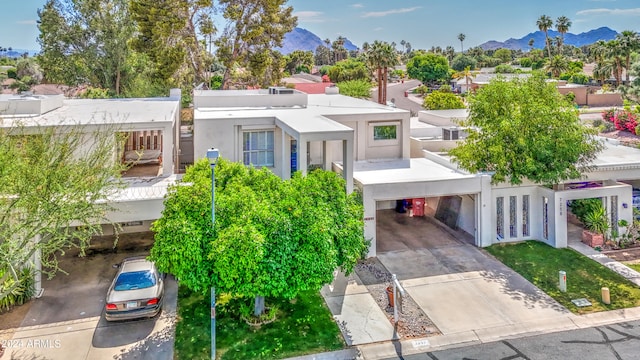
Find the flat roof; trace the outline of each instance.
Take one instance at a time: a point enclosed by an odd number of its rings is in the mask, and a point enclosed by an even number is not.
[[[446,167],[426,158],[413,158],[406,160],[372,161],[360,161],[354,163],[353,179],[363,185],[371,185],[395,183],[421,182],[432,181],[453,180],[474,178],[477,176],[462,173],[454,169]]]
[[[343,131],[353,131],[349,128],[330,119],[334,116],[341,116],[383,114],[408,116],[408,111],[364,100],[337,94],[309,94],[307,107],[296,106],[271,108],[263,107],[249,108],[245,107],[237,108],[229,107],[225,108],[213,107],[194,108],[194,119],[201,120],[259,118],[272,117],[281,121],[300,133],[313,133]]]
[[[144,98],[142,99],[65,99],[62,106],[41,115],[0,115],[3,120],[1,127],[11,127],[18,121],[26,126],[54,126],[77,125],[124,124],[156,122],[161,123],[172,123],[180,106],[179,99],[161,98]]]
[[[640,149],[622,145],[608,139],[605,139],[604,144],[605,146],[603,150],[597,157],[593,163],[596,167],[635,166],[633,165],[640,167]]]

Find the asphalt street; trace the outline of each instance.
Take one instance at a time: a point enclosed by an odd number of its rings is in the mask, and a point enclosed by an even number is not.
[[[620,360],[631,360],[640,358],[640,321],[633,321],[604,326],[547,334],[453,348],[445,350],[403,356],[401,346],[396,346],[397,357],[387,359],[424,360],[513,360],[517,359],[528,360],[565,360],[578,359],[587,360],[592,359],[607,360],[611,359]]]

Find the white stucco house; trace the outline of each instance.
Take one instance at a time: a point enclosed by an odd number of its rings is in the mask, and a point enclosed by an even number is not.
[[[0,127],[11,127],[19,124],[27,129],[33,129],[34,133],[41,127],[75,127],[83,130],[88,138],[96,130],[103,129],[127,135],[127,140],[123,148],[113,149],[114,161],[133,162],[133,167],[122,176],[127,186],[109,199],[115,210],[107,215],[108,220],[121,224],[123,232],[136,232],[148,230],[151,222],[159,218],[163,207],[163,202],[168,186],[176,181],[179,150],[180,128],[180,90],[173,90],[169,97],[136,99],[67,99],[60,95],[0,95]],[[105,235],[114,230],[108,226],[104,226]]]
[[[467,116],[466,110],[427,111],[412,119],[408,111],[340,95],[336,88],[328,88],[325,94],[309,95],[285,88],[272,88],[267,90],[248,90],[226,91],[198,90],[194,92],[193,152],[195,159],[205,157],[208,148],[218,148],[222,157],[258,167],[267,167],[282,178],[289,178],[293,172],[321,168],[341,173],[345,180],[347,193],[358,189],[362,194],[364,207],[365,237],[372,241],[368,256],[377,256],[377,220],[404,199],[422,199],[427,214],[449,227],[466,233],[476,246],[485,247],[495,243],[539,239],[559,248],[567,246],[567,200],[601,197],[614,226],[620,218],[631,221],[633,216],[632,188],[640,188],[640,150],[622,146],[613,141],[605,141],[605,149],[594,163],[594,170],[580,179],[548,187],[526,183],[520,186],[505,184],[491,185],[491,174],[470,174],[460,169],[446,156],[446,151],[466,135],[457,127],[456,120]],[[168,98],[138,99],[72,100],[54,96],[0,96],[1,127],[9,127],[19,121],[26,126],[84,126],[88,129],[108,125],[129,136],[124,149],[114,149],[114,158],[127,162],[129,152],[139,161],[146,163],[125,176],[128,186],[110,200],[117,210],[108,215],[110,220],[125,225],[124,231],[144,231],[160,216],[167,187],[179,179],[178,168],[180,153],[180,91],[174,91]]]
[[[601,197],[614,225],[620,219],[632,220],[632,187],[640,187],[640,150],[623,147],[613,141],[605,142],[606,147],[595,163],[594,170],[581,179],[549,187],[527,183],[517,187],[506,184],[491,185],[491,174],[470,174],[458,168],[444,152],[465,135],[456,127],[455,119],[466,116],[466,111],[422,112],[416,122],[406,111],[340,95],[330,89],[327,94],[307,95],[291,89],[273,88],[268,90],[228,91],[196,91],[194,95],[194,157],[205,157],[207,149],[217,147],[224,158],[259,167],[266,167],[286,180],[295,171],[305,172],[318,167],[340,172],[346,180],[348,193],[355,188],[362,192],[364,205],[365,237],[372,241],[368,256],[376,256],[376,225],[380,210],[391,209],[402,199],[423,199],[431,214],[450,227],[466,232],[480,248],[494,243],[538,239],[557,247],[565,247],[567,243],[567,200]]]

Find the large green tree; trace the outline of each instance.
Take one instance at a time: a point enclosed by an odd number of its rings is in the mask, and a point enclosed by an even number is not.
[[[131,0],[131,13],[137,27],[135,35],[131,42],[132,47],[137,51],[145,54],[150,59],[155,78],[168,87],[192,88],[194,84],[198,84],[208,80],[207,71],[213,60],[206,48],[216,30],[212,20],[213,0]],[[199,36],[204,37],[205,41],[199,41]]]
[[[221,8],[223,17],[228,21],[220,37],[215,41],[217,48],[217,55],[226,68],[223,78],[223,89],[228,89],[232,83],[232,75],[235,68],[239,66],[246,66],[256,84],[260,78],[272,63],[272,58],[276,52],[270,49],[281,46],[285,34],[291,31],[297,24],[297,17],[292,15],[293,10],[292,6],[286,6],[286,0],[220,0],[219,4]]]
[[[120,174],[121,167],[114,159],[114,150],[120,142],[114,134],[117,129],[107,128],[95,131],[79,126],[63,130],[47,126],[37,127],[25,127],[18,123],[11,128],[0,129],[0,300],[23,281],[18,275],[21,269],[34,266],[34,256],[40,256],[44,273],[53,276],[58,270],[57,257],[74,246],[84,250],[89,243],[91,236],[101,233],[101,223],[111,223],[105,217],[110,208],[107,199],[113,192],[121,187]]]
[[[286,64],[285,69],[291,74],[295,74],[301,72],[310,73],[314,63],[314,55],[312,51],[295,50],[289,54],[284,57]]]
[[[38,10],[38,27],[40,31],[38,39],[41,46],[41,54],[37,57],[48,82],[61,83],[73,86],[83,84],[111,90],[117,96],[122,92],[126,82],[134,75],[129,69],[127,64],[129,53],[127,42],[134,32],[134,27],[129,11],[129,0],[104,1],[100,0],[48,0],[42,9]]]
[[[450,76],[449,65],[447,59],[443,56],[430,53],[422,53],[424,54],[419,54],[411,58],[407,64],[407,72],[409,77],[420,80],[422,83],[434,84],[448,80]]]
[[[367,248],[363,235],[362,206],[356,194],[346,195],[344,181],[336,173],[318,170],[304,176],[297,172],[291,180],[283,181],[267,169],[258,170],[220,159],[216,166],[215,227],[211,223],[211,171],[207,160],[203,159],[188,169],[182,183],[170,188],[161,218],[152,225],[156,240],[150,255],[161,271],[174,274],[183,284],[196,291],[204,291],[213,285],[219,291],[245,298],[277,297],[292,298],[304,290],[318,290],[333,279],[333,271],[339,267],[349,273]]]
[[[450,154],[460,167],[472,173],[488,172],[493,174],[492,183],[508,182],[515,185],[520,184],[527,179],[535,183],[552,184],[569,179],[578,179],[589,167],[602,148],[602,144],[594,137],[596,130],[583,126],[572,103],[559,93],[554,84],[547,83],[542,75],[537,74],[527,79],[514,79],[510,81],[500,78],[481,88],[470,100],[470,111],[468,119],[460,123],[467,129],[469,136],[457,147],[450,150]]]

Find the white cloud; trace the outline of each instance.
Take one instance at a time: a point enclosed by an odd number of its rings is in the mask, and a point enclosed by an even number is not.
[[[598,8],[588,9],[577,11],[576,15],[606,15],[627,16],[640,16],[640,8],[622,9]]]
[[[314,23],[324,22],[326,20],[323,16],[325,12],[315,11],[300,11],[298,12],[294,12],[293,15],[297,17],[299,22]]]
[[[377,32],[380,31],[381,31],[385,28],[381,27],[376,27],[378,28],[372,29]]]
[[[360,3],[354,3],[356,4],[352,4],[351,7],[356,8],[364,8],[364,5]]]
[[[421,7],[413,7],[411,8],[407,8],[393,9],[385,11],[375,12],[367,12],[361,16],[365,18],[370,17],[383,17],[389,15],[395,14],[406,13],[414,11],[420,8]]]
[[[16,21],[16,24],[23,25],[36,25],[37,23],[37,21],[33,19],[29,19],[31,20],[24,20]]]

